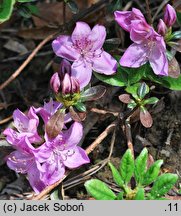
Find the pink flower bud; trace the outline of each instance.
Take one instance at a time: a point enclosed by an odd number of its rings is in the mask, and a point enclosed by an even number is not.
[[[62,81],[64,77],[67,72],[70,76],[71,72],[71,66],[70,62],[65,59],[64,59],[61,61],[59,74],[61,78]]]
[[[71,76],[67,73],[66,73],[63,80],[62,85],[62,94],[66,95],[67,94],[72,94],[80,92],[80,85],[77,79],[76,78]]]
[[[167,4],[166,7],[164,15],[164,21],[167,27],[170,27],[175,23],[176,19],[176,12],[174,8],[169,4]]]
[[[58,93],[59,92],[60,84],[60,78],[58,73],[54,73],[50,80],[50,85],[52,89],[55,93]]]
[[[79,82],[75,77],[71,76],[72,90],[73,95],[75,93],[79,93],[80,91],[80,86]]]
[[[163,36],[166,34],[167,30],[167,28],[163,20],[161,19],[160,18],[158,25],[158,33]]]

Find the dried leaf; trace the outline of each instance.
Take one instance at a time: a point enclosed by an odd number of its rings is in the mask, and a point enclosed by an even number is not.
[[[17,35],[20,37],[27,39],[31,39],[40,40],[44,39],[48,36],[52,34],[57,32],[58,30],[57,28],[43,27],[41,28],[37,28],[27,29],[23,29],[19,31],[18,31]]]
[[[11,51],[18,53],[23,54],[28,52],[27,48],[22,44],[17,41],[10,39],[6,44],[5,42],[4,48],[5,48]]]
[[[178,78],[180,74],[180,67],[178,63],[178,62],[174,56],[168,63],[169,63],[168,66],[169,66],[168,69],[168,75],[173,78]]]
[[[49,138],[53,139],[54,138],[60,133],[63,128],[64,124],[64,118],[65,114],[66,113],[62,112],[62,110],[58,110],[49,120],[46,125],[45,130],[46,128],[46,132]]]
[[[129,94],[122,94],[119,96],[119,100],[124,103],[126,104],[130,103],[132,99],[131,98]]]
[[[151,114],[144,108],[145,109],[141,109],[140,112],[140,120],[143,126],[147,128],[150,128],[152,126],[153,122],[153,120]]]

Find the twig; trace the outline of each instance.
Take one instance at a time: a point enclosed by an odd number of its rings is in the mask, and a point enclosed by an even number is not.
[[[44,45],[45,44],[52,39],[53,39],[54,35],[58,34],[56,33],[58,32],[54,33],[45,38],[32,52],[29,56],[17,70],[3,83],[0,86],[0,90],[4,89],[7,85],[13,81],[23,70],[30,62],[34,57],[37,53]]]
[[[11,120],[13,117],[12,115],[6,118],[1,120],[0,121],[0,125],[4,124]]]
[[[150,8],[149,4],[149,0],[146,0],[146,9],[148,21],[149,24],[152,24],[152,17]]]
[[[116,121],[115,121],[107,127],[97,138],[90,146],[88,146],[87,150],[86,148],[86,153],[89,154],[105,139],[108,135],[116,126]]]
[[[91,110],[89,111],[94,112],[99,114],[103,114],[103,115],[107,114],[111,114],[115,116],[116,118],[119,114],[119,112],[116,112],[105,110],[95,108],[91,108]]]
[[[129,122],[129,119],[127,119],[125,123],[125,132],[127,140],[127,145],[129,150],[130,149],[132,153],[134,159],[134,149],[132,141],[131,126]]]

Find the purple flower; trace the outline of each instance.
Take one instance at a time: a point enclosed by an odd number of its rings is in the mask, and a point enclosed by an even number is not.
[[[17,150],[11,153],[7,158],[7,164],[9,167],[11,169],[17,172],[18,173],[27,174],[30,184],[36,193],[38,193],[42,191],[45,187],[45,185],[40,179],[40,172],[41,166],[39,162],[37,161],[35,156],[36,154],[37,149],[34,148],[29,141],[27,137],[23,137],[21,140],[13,145]]]
[[[168,26],[166,27],[170,27],[175,23],[176,19],[177,18],[175,9],[169,4],[167,4],[166,7],[164,15],[164,23]]]
[[[34,110],[32,106],[29,110],[27,115],[26,115],[23,113],[18,109],[17,109],[13,112],[14,126],[16,129],[17,130],[10,129],[12,128],[8,128],[2,133],[7,136],[7,141],[12,144],[16,144],[16,142],[18,142],[24,137],[29,137],[27,138],[31,141],[29,142],[37,142],[41,141],[41,137],[39,136],[37,132],[37,128],[39,123],[39,119]]]
[[[42,173],[41,178],[43,182],[49,185],[54,183],[59,180],[64,176],[65,171],[65,167],[72,169],[80,166],[83,164],[89,163],[89,159],[86,153],[81,147],[77,146],[77,145],[80,141],[82,137],[83,133],[82,125],[79,123],[75,122],[68,130],[59,134],[55,139],[51,140],[49,140],[47,136],[46,138],[46,142],[40,147],[40,150],[37,155],[37,158],[42,165]]]
[[[167,30],[167,28],[163,20],[161,19],[160,18],[158,25],[158,33],[163,36],[166,34]]]
[[[111,57],[111,55],[104,51],[102,47],[106,37],[106,31],[104,26],[98,25],[93,27],[92,31],[89,25],[83,22],[77,22],[74,30],[71,36],[60,36],[52,42],[53,49],[57,56],[68,59],[68,60],[73,61],[71,75],[77,78],[79,82],[81,87],[85,87],[90,81],[92,73],[92,69],[99,73],[104,73],[102,74],[110,75],[116,72],[117,67],[117,63],[115,59]]]
[[[129,32],[130,32],[131,28],[131,25],[132,21],[137,20],[141,20],[146,21],[143,14],[142,13],[139,9],[133,8],[132,7],[132,11],[116,11],[114,12],[115,18],[115,19],[120,26],[125,30]]]
[[[148,24],[144,18],[143,14],[139,10],[135,10],[124,12],[115,12],[116,19],[121,26],[123,28],[130,32],[130,37],[134,44],[130,45],[120,60],[120,64],[123,66],[137,68],[143,65],[149,61],[150,64],[155,74],[160,75],[168,75],[168,61],[166,55],[166,46],[164,40],[164,38],[160,35]]]

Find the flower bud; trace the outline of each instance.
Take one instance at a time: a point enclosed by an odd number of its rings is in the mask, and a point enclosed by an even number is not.
[[[66,73],[62,82],[62,93],[63,95],[70,94],[79,93],[80,91],[80,85],[77,79],[76,78],[71,76],[67,73]]]
[[[60,88],[60,81],[61,83],[59,75],[57,72],[53,74],[50,80],[50,85],[52,89],[55,93],[58,93]]]
[[[176,12],[174,8],[169,4],[167,4],[166,7],[164,15],[164,22],[168,28],[170,27],[175,23],[176,19]]]
[[[61,61],[59,74],[61,78],[62,81],[64,77],[67,72],[70,76],[71,72],[71,66],[70,62],[65,59],[64,59]]]
[[[163,20],[161,19],[160,18],[158,25],[158,33],[163,36],[166,34],[167,30],[167,28]]]

